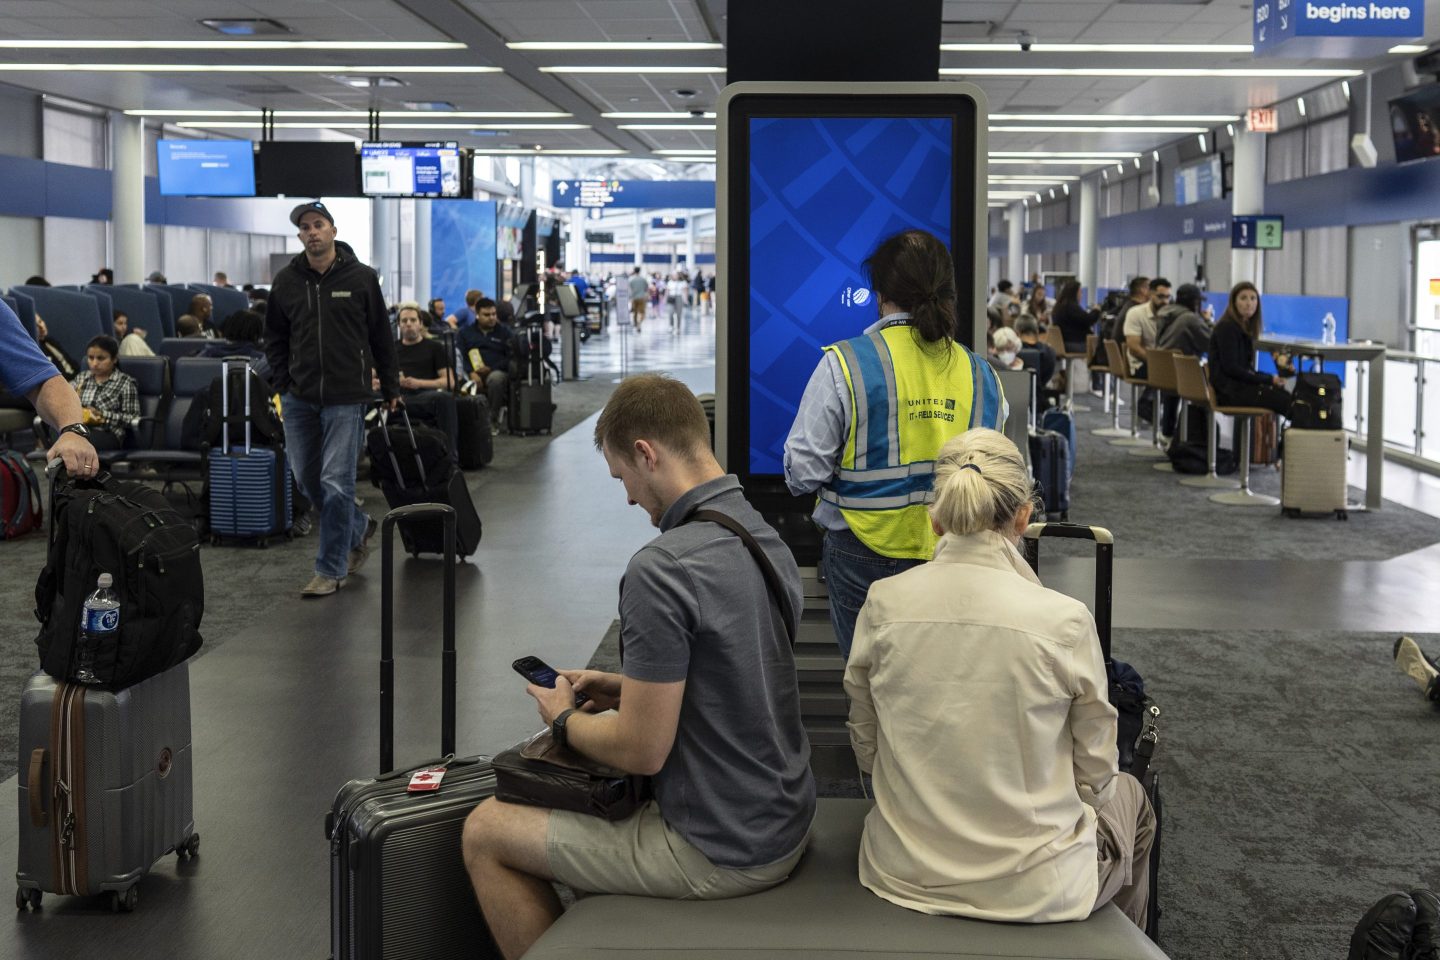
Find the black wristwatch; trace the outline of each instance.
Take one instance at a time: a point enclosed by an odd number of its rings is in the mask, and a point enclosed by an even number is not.
[[[80,436],[88,439],[90,435],[88,428],[82,422],[77,422],[66,425],[57,432],[61,434],[68,433],[74,433]]]
[[[563,711],[552,721],[551,728],[552,738],[558,746],[569,748],[566,726],[569,716],[579,711],[574,708],[570,708]]]

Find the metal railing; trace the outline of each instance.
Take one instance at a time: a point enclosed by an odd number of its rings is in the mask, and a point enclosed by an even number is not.
[[[1440,425],[1440,389],[1427,389],[1431,373],[1440,368],[1440,357],[1393,350],[1386,353],[1384,416],[1382,427],[1387,454],[1399,454],[1396,458],[1428,472],[1440,474],[1440,427],[1427,434],[1426,423]],[[1369,412],[1366,408],[1366,363],[1347,363],[1343,394],[1345,427],[1357,434],[1365,435]]]

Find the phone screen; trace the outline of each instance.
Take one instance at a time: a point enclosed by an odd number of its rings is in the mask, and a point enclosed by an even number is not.
[[[554,688],[558,674],[556,670],[537,657],[523,657],[513,662],[512,667],[528,681],[542,687]],[[575,697],[576,707],[588,701],[589,697],[584,693],[576,692]]]

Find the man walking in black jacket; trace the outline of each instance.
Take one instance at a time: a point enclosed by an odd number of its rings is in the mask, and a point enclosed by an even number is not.
[[[355,478],[365,406],[372,400],[371,369],[376,371],[387,406],[393,410],[399,393],[397,356],[386,308],[374,270],[358,260],[349,245],[337,241],[333,215],[319,201],[298,205],[290,215],[305,249],[275,276],[267,303],[265,347],[274,388],[280,393],[290,469],[306,497],[316,506],[320,521],[314,578],[301,591],[305,598],[331,595],[364,563],[375,524],[355,503]]]

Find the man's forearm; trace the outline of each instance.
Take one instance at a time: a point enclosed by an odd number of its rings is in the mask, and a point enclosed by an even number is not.
[[[57,374],[29,393],[27,397],[45,422],[57,430],[73,423],[81,422],[83,414],[79,398],[74,389],[61,377]]]
[[[576,713],[571,715],[566,724],[566,737],[571,748],[598,762],[631,773],[643,772],[643,764],[623,742],[620,735],[620,715],[616,710],[598,714]]]

